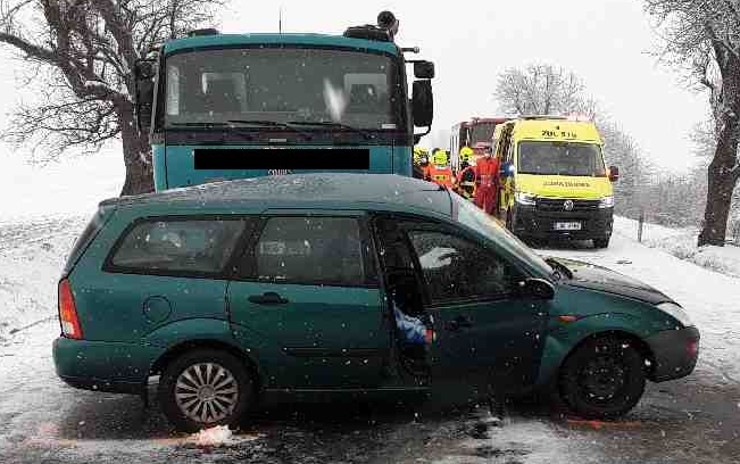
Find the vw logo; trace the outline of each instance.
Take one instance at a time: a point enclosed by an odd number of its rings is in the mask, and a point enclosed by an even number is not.
[[[572,211],[574,208],[574,202],[571,200],[566,200],[563,205],[565,211]]]

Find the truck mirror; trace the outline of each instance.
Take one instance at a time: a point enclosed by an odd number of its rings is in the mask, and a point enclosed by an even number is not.
[[[435,67],[433,62],[427,61],[415,61],[414,64],[414,74],[417,79],[431,79],[435,77]]]
[[[617,182],[619,179],[619,168],[615,166],[610,166],[608,169],[608,176],[610,181],[613,182]]]
[[[135,64],[134,68],[135,88],[135,107],[137,126],[140,132],[147,132],[150,128],[152,116],[154,97],[154,79],[156,72],[153,60],[148,59],[146,60],[138,60]]]
[[[431,83],[429,80],[418,80],[413,83],[413,91],[412,104],[413,120],[415,127],[429,127],[432,125],[433,117],[433,93]]]

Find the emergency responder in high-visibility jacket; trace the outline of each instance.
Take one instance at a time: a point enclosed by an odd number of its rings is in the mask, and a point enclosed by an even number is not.
[[[475,165],[470,165],[467,161],[463,161],[460,166],[461,168],[456,177],[456,186],[459,194],[468,199],[472,199],[475,193]]]
[[[424,179],[424,171],[428,163],[428,150],[424,148],[416,146],[413,151],[413,178]],[[422,167],[422,158],[424,162]]]
[[[459,171],[461,171],[465,168],[461,165],[466,162],[469,166],[474,156],[474,152],[472,148],[466,144],[465,146],[460,149],[459,156],[461,163],[460,168],[459,166]]]
[[[476,185],[475,196],[475,204],[489,214],[498,215],[498,196],[500,169],[499,159],[492,157],[490,146],[483,149],[483,157],[477,160],[475,168],[475,181]]]
[[[449,164],[449,158],[445,150],[439,149],[432,155],[432,162],[429,169],[429,176],[431,181],[449,188],[453,188],[453,174]]]

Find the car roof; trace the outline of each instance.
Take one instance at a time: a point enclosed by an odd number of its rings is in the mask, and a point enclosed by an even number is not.
[[[261,177],[217,182],[147,194],[109,199],[101,203],[101,207],[109,206],[124,207],[153,207],[164,210],[175,205],[179,211],[186,210],[201,211],[220,207],[267,211],[272,208],[319,209],[368,209],[394,211],[424,211],[450,217],[452,213],[450,192],[435,184],[404,176],[384,174],[317,173]]]

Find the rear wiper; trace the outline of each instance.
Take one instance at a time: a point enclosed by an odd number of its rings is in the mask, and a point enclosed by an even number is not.
[[[335,128],[357,133],[361,134],[367,139],[373,138],[373,135],[368,131],[345,124],[336,122],[318,121],[291,121],[289,124],[305,126],[317,126]]]
[[[554,258],[545,258],[545,262],[552,267],[554,271],[559,275],[565,275],[569,279],[573,279],[573,274],[571,270],[563,264]]]

